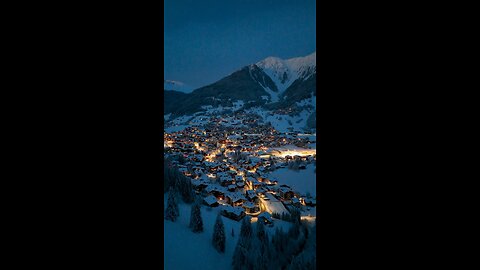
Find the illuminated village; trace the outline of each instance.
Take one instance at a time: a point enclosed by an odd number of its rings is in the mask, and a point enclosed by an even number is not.
[[[228,125],[223,117],[211,117],[205,125],[191,125],[180,131],[164,133],[165,158],[178,157],[170,163],[191,180],[195,193],[202,198],[202,202],[206,207],[219,208],[222,215],[236,221],[242,220],[246,216],[250,216],[252,222],[261,221],[270,226],[274,226],[275,220],[283,215],[288,215],[292,206],[300,210],[302,220],[315,221],[315,215],[316,197],[299,192],[275,178],[269,177],[269,173],[282,168],[292,168],[296,170],[304,170],[310,164],[316,164],[316,135],[296,132],[282,133],[267,125],[256,125],[255,120],[247,117],[230,120]]]

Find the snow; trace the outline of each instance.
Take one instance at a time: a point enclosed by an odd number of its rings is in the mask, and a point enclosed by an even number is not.
[[[243,206],[249,208],[254,208],[255,206],[256,205],[252,202],[248,201],[244,203]]]
[[[278,102],[280,100],[279,97],[279,93],[272,90],[268,87],[263,87],[264,89],[270,96],[271,97],[270,102]],[[264,97],[263,95],[262,98]]]
[[[270,200],[265,200],[262,198],[260,198],[265,206],[267,211],[270,213],[277,213],[281,215],[283,213],[288,214],[289,212],[285,207],[282,202],[281,202],[277,199],[271,194],[269,193],[265,193],[265,196]]]
[[[173,126],[165,128],[165,131],[168,133],[178,132],[183,130],[187,128],[188,127],[190,126],[188,125],[175,125],[177,126]]]
[[[206,203],[211,205],[212,204],[216,203],[217,201],[217,199],[212,195],[210,195],[206,197],[205,196],[204,200]]]
[[[304,57],[300,57],[284,60],[277,57],[268,57],[261,61],[256,63],[256,66],[260,67],[272,80],[278,88],[279,92],[277,95],[287,89],[294,81],[303,76],[306,71],[316,66],[316,52]],[[285,73],[287,75],[286,80],[282,82]],[[303,79],[308,78],[311,74],[307,74],[308,76]]]
[[[278,131],[283,132],[289,132],[291,127],[293,130],[302,131],[306,130],[306,126],[308,117],[310,116],[314,109],[309,109],[305,108],[298,114],[293,116],[285,114],[271,114],[271,112],[259,107],[254,107],[245,111],[248,113],[256,114],[262,118],[264,123],[271,122],[272,126]],[[311,104],[313,99],[311,98],[305,102],[305,105]]]
[[[296,103],[299,107],[303,106],[307,106],[308,105],[314,107],[316,107],[316,96],[313,96],[313,93],[312,96],[310,98],[304,99],[300,101],[296,102]]]
[[[179,270],[200,269],[231,269],[233,253],[240,233],[241,221],[235,221],[222,216],[222,218],[225,228],[226,240],[225,253],[221,254],[216,251],[212,244],[213,229],[219,208],[201,207],[201,212],[204,228],[203,233],[194,233],[188,228],[190,217],[191,206],[180,202],[179,207],[180,215],[175,223],[164,219],[164,269],[175,269]],[[274,219],[274,227],[265,227],[267,232],[271,237],[274,233],[276,228],[279,227],[286,231],[290,228],[291,223],[284,221]],[[234,230],[234,237],[231,236],[232,227]],[[165,206],[166,202],[167,195],[165,195]],[[252,222],[257,220],[253,217]]]
[[[244,210],[243,208],[238,206],[234,207],[230,205],[223,205],[219,208],[227,212],[233,213],[238,216],[241,215]]]
[[[218,211],[217,207],[208,211],[206,207],[201,207],[201,212],[204,229],[203,233],[194,233],[188,228],[190,217],[190,205],[184,204],[179,204],[180,215],[177,221],[173,222],[166,220],[164,222],[164,269],[176,269],[180,270],[185,269],[199,269],[199,265],[203,269],[230,269],[231,265],[234,248],[240,232],[240,227],[241,223],[222,216],[225,228],[226,239],[225,254],[217,253],[212,244],[213,229]],[[235,232],[235,237],[231,236],[232,227]]]
[[[313,196],[316,196],[316,176],[314,171],[315,167],[314,164],[308,164],[305,170],[294,171],[287,168],[281,168],[274,171],[270,173],[268,177],[278,180],[279,184],[285,184],[291,187],[295,191],[299,192],[304,195],[308,192]]]
[[[233,106],[235,106],[231,109],[234,111],[241,110],[239,109],[243,108],[244,105],[244,101],[240,100],[236,100],[238,101],[233,102]]]
[[[191,87],[187,85],[182,82],[170,80],[164,80],[164,90],[172,90],[188,93],[192,92],[194,89]]]

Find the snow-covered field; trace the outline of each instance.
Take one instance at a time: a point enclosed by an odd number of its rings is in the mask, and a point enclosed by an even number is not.
[[[221,254],[214,249],[212,242],[213,229],[215,221],[219,208],[213,208],[209,211],[207,206],[202,206],[201,211],[204,229],[203,233],[193,233],[188,227],[190,217],[191,205],[179,203],[179,209],[180,215],[175,223],[164,219],[164,269],[169,270],[211,269],[231,269],[233,253],[240,233],[241,221],[235,221],[222,216],[226,234],[226,246],[225,253]],[[274,220],[274,227],[266,227],[266,231],[272,236],[276,228],[281,227],[285,232],[290,228],[291,223],[280,220]],[[231,236],[232,227],[234,230],[235,237]],[[165,205],[167,196],[165,194]]]
[[[297,191],[305,195],[308,191],[312,196],[316,196],[316,176],[314,171],[315,167],[314,164],[309,164],[306,169],[297,171],[291,170],[287,168],[281,168],[274,171],[269,174],[270,178],[278,180],[279,184],[284,184],[288,185]]]

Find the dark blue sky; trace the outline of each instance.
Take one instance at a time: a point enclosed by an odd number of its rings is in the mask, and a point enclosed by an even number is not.
[[[316,50],[316,0],[164,0],[164,78],[183,82],[195,88],[207,85],[216,81],[244,66],[258,61],[270,56],[277,56],[283,59],[308,55]]]

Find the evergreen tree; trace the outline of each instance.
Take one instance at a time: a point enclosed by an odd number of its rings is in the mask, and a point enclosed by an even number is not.
[[[191,214],[189,227],[190,227],[192,231],[196,233],[203,232],[203,223],[201,215],[200,206],[201,205],[197,203],[193,203],[191,209]]]
[[[191,182],[190,178],[187,177],[180,173],[179,172],[178,179],[179,187],[182,198],[185,203],[192,203],[194,200],[194,195],[193,186]]]
[[[232,262],[232,268],[235,270],[242,270],[247,269],[245,263],[247,259],[247,249],[241,239],[239,239],[239,240],[236,247],[234,251]]]
[[[255,244],[252,245],[257,249],[252,253],[254,253],[258,255],[254,262],[255,269],[264,270],[265,270],[269,269],[270,253],[270,244],[269,246],[268,236],[265,230],[264,223],[262,222],[257,222],[256,231],[256,239]]]
[[[167,207],[165,213],[165,219],[175,222],[178,216],[179,216],[179,212],[177,202],[175,198],[176,197],[175,190],[172,188],[171,187],[168,196]]]
[[[256,235],[258,239],[259,239],[262,244],[264,243],[268,243],[268,236],[266,232],[264,227],[264,223],[260,221],[257,222],[256,231]]]
[[[223,253],[224,253],[225,249],[225,243],[226,239],[224,225],[220,214],[218,214],[217,217],[216,222],[214,226],[214,229],[212,242],[214,247],[218,252]]]
[[[248,269],[259,270],[266,270],[264,263],[263,256],[261,249],[261,244],[260,240],[256,237],[255,236],[252,240],[251,248],[249,254],[248,252],[249,256],[247,258],[246,265]]]
[[[245,217],[242,221],[242,223],[240,233],[240,238],[250,238],[253,234],[253,229],[250,221],[248,217]]]
[[[249,270],[254,268],[249,268],[249,261],[248,263],[249,257],[251,244],[253,233],[253,229],[250,222],[249,218],[245,217],[242,221],[239,239],[236,246],[233,257],[232,264],[234,270],[242,270],[247,269]]]

